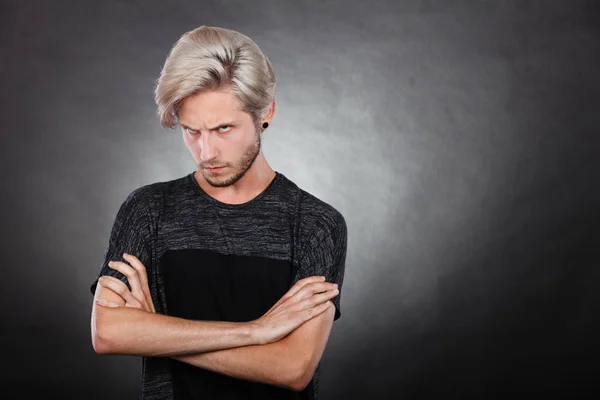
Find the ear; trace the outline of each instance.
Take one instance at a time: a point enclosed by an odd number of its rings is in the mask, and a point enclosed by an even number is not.
[[[261,127],[263,123],[266,122],[270,125],[271,125],[272,119],[273,119],[276,108],[276,104],[275,99],[271,104],[269,110],[266,115],[260,121]]]

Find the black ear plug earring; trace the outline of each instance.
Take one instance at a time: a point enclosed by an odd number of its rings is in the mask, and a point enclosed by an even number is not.
[[[264,122],[262,125],[263,129],[265,129],[270,125],[266,122]]]

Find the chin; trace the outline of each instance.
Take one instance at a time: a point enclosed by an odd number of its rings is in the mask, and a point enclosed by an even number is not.
[[[236,182],[239,178],[238,176],[236,180],[236,171],[223,172],[215,175],[213,175],[203,170],[202,173],[205,179],[211,186],[216,187],[224,187],[229,186]]]

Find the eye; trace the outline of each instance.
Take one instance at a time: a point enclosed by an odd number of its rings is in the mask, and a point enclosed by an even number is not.
[[[191,135],[194,135],[198,133],[199,132],[190,128],[186,128],[187,133]]]
[[[219,132],[224,133],[229,131],[230,129],[231,131],[231,126],[229,125],[223,125],[219,127]],[[227,128],[226,130],[222,130],[225,128]]]

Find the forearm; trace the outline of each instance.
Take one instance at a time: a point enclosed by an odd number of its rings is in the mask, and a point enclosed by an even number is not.
[[[249,323],[217,321],[204,321],[188,320],[181,318],[148,312],[130,307],[109,308],[98,305],[98,309],[92,317],[92,322],[95,326],[97,352],[103,354],[114,354],[144,356],[170,356],[185,355],[233,348],[255,344]]]
[[[287,348],[286,339],[277,342],[261,345],[253,345],[197,354],[183,355],[171,357],[177,360],[218,373],[242,379],[293,389],[301,374],[302,368],[298,357],[294,357],[294,353]]]

